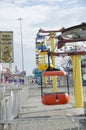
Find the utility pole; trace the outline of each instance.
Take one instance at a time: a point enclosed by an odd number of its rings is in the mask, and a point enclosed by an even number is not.
[[[21,49],[22,61],[22,71],[24,71],[24,59],[23,46],[22,33],[22,21],[23,19],[21,17],[19,18],[18,19],[20,23],[20,32],[21,44]]]

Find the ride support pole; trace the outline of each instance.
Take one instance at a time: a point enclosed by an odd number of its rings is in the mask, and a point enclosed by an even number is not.
[[[54,40],[55,40],[54,36],[54,32],[51,32],[50,35],[51,47],[51,51],[54,51],[55,47],[55,43]],[[53,92],[57,92],[58,91],[57,86],[57,78],[58,77],[54,76],[52,78],[53,90]],[[54,56],[52,56],[52,63],[53,67],[57,68],[56,67],[56,61]]]
[[[74,84],[74,93],[75,103],[75,107],[78,108],[82,108],[83,106],[83,93],[82,80],[81,66],[81,55],[76,55],[78,56],[75,55],[70,56],[72,57],[73,68],[73,72]]]

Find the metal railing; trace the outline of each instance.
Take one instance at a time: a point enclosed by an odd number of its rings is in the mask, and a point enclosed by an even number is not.
[[[3,100],[0,100],[0,119],[1,121],[8,120],[12,120],[16,115],[17,117],[17,115],[22,107],[27,98],[28,98],[29,94],[29,88],[27,87],[20,88],[20,89],[15,87],[14,89],[10,88],[9,92],[10,91],[13,92],[13,93],[7,96],[5,96],[1,99]],[[12,91],[10,90],[12,89]]]

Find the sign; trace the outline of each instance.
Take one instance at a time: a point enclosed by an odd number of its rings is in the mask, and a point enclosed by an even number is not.
[[[0,63],[13,63],[14,59],[13,50],[13,32],[11,31],[0,31]]]

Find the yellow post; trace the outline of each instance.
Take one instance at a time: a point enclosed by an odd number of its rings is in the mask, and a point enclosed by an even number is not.
[[[82,79],[81,66],[81,56],[79,55],[75,56],[72,56],[73,68],[74,84],[74,92],[75,102],[75,106],[76,108],[80,108],[83,107],[83,92],[82,83]]]
[[[46,55],[44,55],[44,64],[46,64]],[[47,78],[46,76],[44,80],[45,84],[47,84]]]
[[[54,36],[54,32],[51,32],[50,35],[51,47],[51,51],[54,51],[55,47],[55,45],[54,40],[55,40]],[[58,88],[57,90],[57,77],[55,76],[54,75],[52,79],[53,87],[53,92],[57,92]],[[52,64],[56,69],[56,61],[54,56],[52,56]]]

